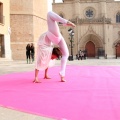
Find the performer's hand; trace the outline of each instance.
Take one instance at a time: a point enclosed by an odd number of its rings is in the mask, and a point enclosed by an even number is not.
[[[73,23],[69,21],[67,22],[67,26],[71,26],[74,27],[77,26]]]

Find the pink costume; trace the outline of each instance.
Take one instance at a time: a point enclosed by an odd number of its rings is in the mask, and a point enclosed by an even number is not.
[[[48,12],[47,16],[48,30],[46,33],[42,34],[40,38],[39,37],[38,46],[37,60],[36,63],[36,69],[40,70],[41,69],[45,69],[49,66],[50,58],[51,60],[52,48],[53,50],[51,42],[54,44],[60,45],[59,46],[60,48],[62,53],[61,64],[61,66],[60,75],[65,76],[65,72],[67,60],[69,55],[69,52],[65,41],[60,32],[59,28],[57,24],[57,22],[60,22],[64,24],[68,24],[67,23],[68,20],[61,18],[60,16],[53,12]]]

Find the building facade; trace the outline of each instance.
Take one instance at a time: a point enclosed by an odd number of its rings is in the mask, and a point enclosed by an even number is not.
[[[10,0],[10,15],[11,33],[11,40],[12,58],[14,60],[25,60],[26,58],[26,46],[29,42],[29,44],[33,43],[35,47],[37,42],[37,41],[40,35],[41,34],[45,31],[47,30],[46,16],[48,9],[47,4],[47,0],[14,0]]]
[[[8,0],[0,0],[0,58],[5,58],[9,59],[13,58],[11,57],[11,53],[10,38],[11,33],[10,22],[10,1]]]
[[[48,8],[47,4],[47,0],[42,1],[38,0],[0,0],[0,59],[3,58],[7,59],[20,60],[25,60],[26,58],[26,46],[29,42],[29,44],[33,43],[36,46],[37,41],[40,35],[41,34],[45,31],[47,30],[46,13],[47,15]]]
[[[62,27],[61,24],[59,24],[61,32],[65,39],[69,49],[71,55],[71,49],[73,50],[73,54],[74,56],[79,53],[80,50],[84,51],[85,54],[86,52],[87,57],[92,57],[97,58],[101,57],[110,58],[115,58],[120,57],[120,1],[108,0],[63,0],[63,3],[55,3],[55,0],[53,0],[53,4],[52,5],[53,11],[54,11],[64,18],[68,19],[75,23],[77,27],[73,28],[75,34],[74,35],[72,41],[72,46],[71,43],[71,39],[69,39],[68,29],[70,28],[63,26]]]

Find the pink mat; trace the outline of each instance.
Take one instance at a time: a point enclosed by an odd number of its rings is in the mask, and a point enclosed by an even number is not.
[[[34,71],[31,72],[19,73],[4,75],[0,76],[0,105],[5,107],[10,108],[21,111],[39,115],[54,118],[57,120],[63,118],[67,119],[68,120],[120,120],[120,67],[106,66],[107,67],[101,66],[67,66],[66,75],[67,82],[59,82],[60,79],[58,74],[60,67],[58,66],[59,67],[54,67],[49,69],[49,75],[53,78],[49,80],[47,80],[43,79],[43,75],[44,73],[43,71],[39,73],[39,76],[42,81],[43,82],[38,84],[32,83],[32,81],[34,77]]]

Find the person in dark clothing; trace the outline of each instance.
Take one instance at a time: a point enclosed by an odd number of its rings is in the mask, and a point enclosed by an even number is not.
[[[31,62],[34,62],[34,57],[35,51],[33,43],[31,43],[30,50]]]
[[[30,44],[27,44],[26,49],[26,56],[27,64],[30,63]]]
[[[76,54],[76,59],[79,60],[79,54]]]

